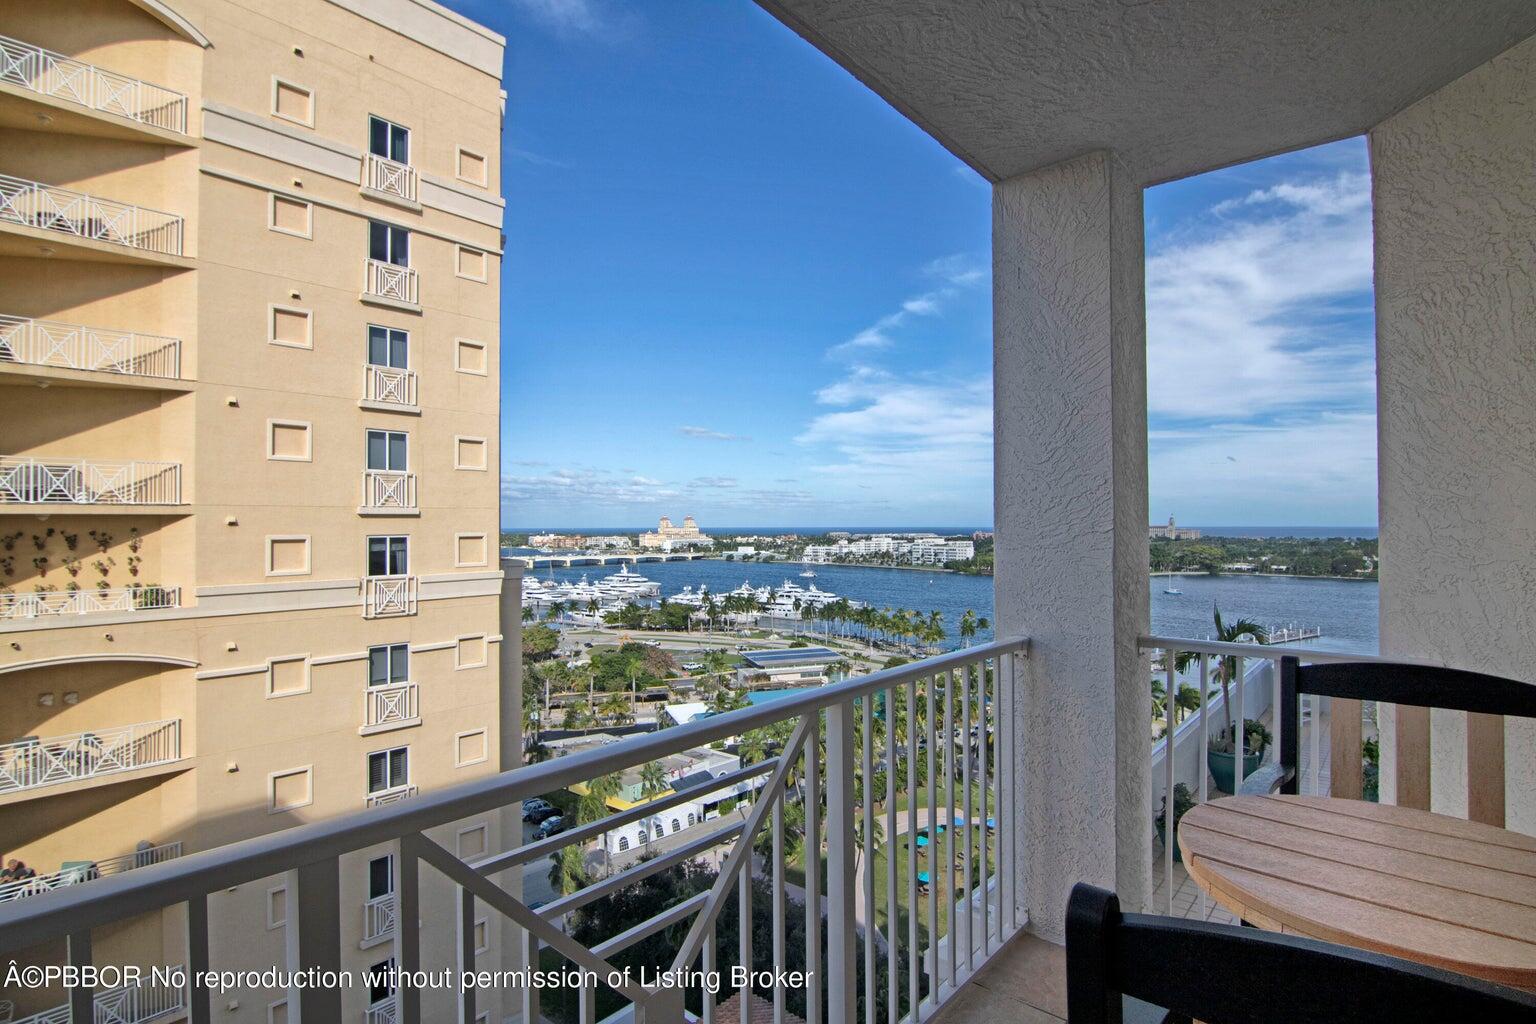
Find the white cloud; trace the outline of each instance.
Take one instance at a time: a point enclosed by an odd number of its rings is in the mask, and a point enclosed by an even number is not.
[[[901,375],[862,366],[816,393],[822,405],[844,407],[815,416],[796,439],[804,445],[829,445],[839,461],[816,467],[822,473],[908,477],[924,486],[943,488],[947,481],[988,476],[991,470],[992,418],[990,377],[956,380]]]
[[[720,441],[751,441],[750,437],[732,434],[696,425],[686,425],[678,427],[678,432],[685,436],[697,439]]]
[[[1260,427],[1249,424],[1217,424],[1196,430],[1152,434],[1149,451],[1150,508],[1173,511],[1185,522],[1227,525],[1360,525],[1376,521],[1376,422],[1371,411],[1307,416]]]
[[[1370,336],[1349,335],[1337,327],[1338,318],[1360,312],[1362,294],[1370,292],[1372,268],[1369,183],[1367,175],[1348,173],[1327,180],[1276,185],[1212,207],[1218,222],[1162,247],[1147,260],[1149,412],[1172,419],[1251,418],[1305,405],[1366,406],[1375,385]]]
[[[924,275],[942,281],[941,287],[929,290],[904,300],[898,310],[882,317],[847,340],[831,347],[826,354],[832,359],[847,360],[866,352],[889,348],[895,341],[890,333],[916,317],[927,317],[939,315],[948,303],[964,289],[974,286],[986,279],[988,272],[963,253],[932,260],[923,269]]]
[[[599,0],[511,0],[513,5],[523,10],[530,18],[561,35],[570,36],[609,37],[619,32],[627,19]]]
[[[579,504],[632,506],[639,504],[650,504],[676,496],[677,491],[655,480],[643,476],[621,477],[605,470],[560,468],[545,474],[524,476],[504,476],[502,482],[502,498],[510,504],[542,505],[554,502],[570,506]]]

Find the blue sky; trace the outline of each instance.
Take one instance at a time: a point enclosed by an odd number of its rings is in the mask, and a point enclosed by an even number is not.
[[[691,512],[705,525],[986,525],[991,523],[990,192],[985,182],[828,60],[746,0],[682,0],[647,6],[596,0],[452,0],[452,5],[508,36],[508,110],[504,143],[507,251],[503,282],[503,522],[509,527],[635,525]],[[1147,195],[1152,517],[1234,525],[1374,523],[1368,192],[1359,140],[1158,188]]]

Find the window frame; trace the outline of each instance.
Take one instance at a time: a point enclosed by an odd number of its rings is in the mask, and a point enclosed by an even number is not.
[[[411,747],[407,744],[367,752],[365,760],[365,777],[366,795],[372,797],[380,794],[408,788],[412,783],[412,773],[410,753]],[[372,784],[372,767],[375,757],[384,756],[385,786],[375,789]],[[394,776],[393,765],[395,754],[400,754],[404,769],[404,781],[397,784],[390,784]]]
[[[365,538],[365,578],[373,578],[406,576],[410,575],[410,534],[367,534]],[[374,540],[381,540],[385,542],[384,555],[387,567],[394,565],[395,547],[391,542],[401,541],[400,552],[404,565],[404,572],[373,573],[366,571],[371,568],[372,546]]]
[[[366,150],[370,154],[403,166],[412,166],[410,158],[411,145],[410,140],[411,132],[410,128],[379,115],[368,113],[367,143]],[[386,126],[386,148],[393,150],[394,135],[387,129],[397,129],[404,134],[405,159],[401,159],[389,153],[379,153],[374,148],[374,123]]]

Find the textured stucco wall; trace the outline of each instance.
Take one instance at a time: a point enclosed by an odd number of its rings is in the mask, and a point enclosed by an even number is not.
[[[1380,429],[1381,636],[1383,654],[1426,658],[1536,683],[1536,198],[1536,39],[1528,40],[1381,124],[1370,135],[1374,177]],[[1464,714],[1436,712],[1432,720],[1431,807],[1455,815],[1477,810],[1478,773],[1468,776],[1468,723]],[[1536,834],[1536,731],[1528,721],[1505,722],[1505,815],[1508,826]],[[1471,728],[1474,767],[1480,753],[1476,723]]]
[[[995,494],[998,562],[995,582],[1000,633],[1029,635],[1034,643],[1024,671],[1016,764],[1022,798],[1019,859],[1032,930],[1060,940],[1066,895],[1079,879],[1117,888],[1127,908],[1142,907],[1150,892],[1148,689],[1135,637],[1147,628],[1146,411],[1141,188],[1113,157],[1099,152],[1002,182],[994,189]]]

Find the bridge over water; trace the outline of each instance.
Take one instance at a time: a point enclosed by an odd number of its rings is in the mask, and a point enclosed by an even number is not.
[[[580,552],[503,556],[503,561],[521,564],[526,568],[565,567],[580,565],[598,565],[693,561],[713,557],[711,552],[616,551],[612,552]]]

